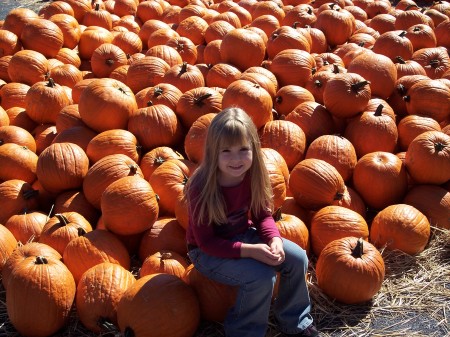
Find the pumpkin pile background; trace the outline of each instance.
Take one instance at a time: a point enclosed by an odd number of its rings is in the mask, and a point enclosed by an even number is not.
[[[193,336],[202,321],[221,321],[234,298],[234,290],[204,279],[186,260],[185,232],[188,218],[182,197],[184,184],[201,161],[205,133],[212,118],[223,108],[237,105],[249,113],[258,129],[274,193],[275,219],[282,234],[307,249],[315,268],[317,284],[324,294],[344,304],[365,303],[378,293],[386,273],[382,250],[399,250],[412,256],[425,251],[434,230],[450,231],[450,2],[422,3],[406,0],[393,3],[383,0],[285,0],[208,1],[204,0],[60,0],[47,3],[36,12],[26,8],[12,9],[0,25],[0,268],[9,320],[23,336],[48,336],[67,326],[72,307],[84,326],[96,334],[116,329],[139,336]],[[40,310],[26,307],[29,300],[39,298]],[[362,249],[357,257],[354,253],[358,238]]]

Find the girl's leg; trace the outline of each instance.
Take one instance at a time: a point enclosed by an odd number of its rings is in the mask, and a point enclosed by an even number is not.
[[[266,333],[273,289],[276,278],[276,273],[273,268],[256,260],[247,258],[239,259],[224,259],[211,256],[201,252],[198,248],[188,253],[197,270],[209,278],[221,283],[233,286],[239,286],[235,305],[230,309],[224,322],[224,328],[227,337],[264,337]]]
[[[309,294],[306,282],[306,275],[308,264],[308,258],[305,251],[296,244],[283,238],[283,245],[285,253],[285,261],[275,269],[280,273],[280,281],[278,290],[278,294],[273,307],[274,315],[279,325],[282,332],[292,334],[301,332],[309,326],[313,321],[310,312],[311,308]]]

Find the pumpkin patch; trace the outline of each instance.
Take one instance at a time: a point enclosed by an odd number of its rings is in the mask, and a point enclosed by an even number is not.
[[[377,296],[389,268],[383,254],[384,250],[404,252],[413,258],[426,251],[434,232],[450,230],[450,3],[445,0],[424,5],[415,1],[359,0],[57,0],[42,4],[38,11],[15,7],[0,22],[0,269],[9,321],[23,336],[48,336],[68,325],[69,311],[76,306],[81,323],[94,333],[121,331],[125,336],[192,337],[203,320],[221,321],[236,296],[234,290],[205,280],[186,258],[187,207],[183,198],[185,184],[202,160],[206,133],[211,120],[226,107],[240,107],[248,113],[258,130],[275,203],[274,217],[282,235],[306,249],[317,278],[314,285],[329,298],[345,304],[368,303]],[[26,303],[38,300],[43,309],[32,313]],[[56,287],[65,291],[45,291]]]

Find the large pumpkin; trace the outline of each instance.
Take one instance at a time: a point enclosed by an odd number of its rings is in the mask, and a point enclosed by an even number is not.
[[[385,265],[382,256],[376,247],[360,238],[352,237],[345,237],[340,239],[330,242],[323,250],[317,261],[316,267],[316,271],[318,286],[329,296],[340,302],[347,304],[356,304],[365,302],[371,300],[381,288],[385,274]]]
[[[117,325],[117,306],[124,292],[135,283],[136,280],[132,273],[123,267],[117,264],[109,262],[104,262],[95,265],[87,270],[83,275],[78,283],[77,287],[76,298],[77,314],[82,324],[93,332],[98,333],[109,331],[110,325]]]
[[[152,187],[144,178],[137,176],[127,176],[119,179],[109,185],[104,191],[101,198],[101,207],[103,220],[107,229],[115,233],[122,235],[129,235],[143,232],[151,227],[158,217],[159,207],[156,195]]]
[[[200,321],[200,312],[198,299],[193,289],[188,285],[177,277],[173,275],[159,273],[145,276],[141,278],[128,288],[119,302],[117,309],[117,317],[120,330],[127,335],[131,335],[143,337],[155,337],[166,336],[189,337],[193,336],[197,328]]]
[[[65,265],[58,259],[52,257],[32,256],[22,261],[15,267],[10,276],[8,282],[8,290],[6,296],[6,305],[9,319],[15,328],[22,336],[43,337],[51,335],[59,330],[68,322],[69,316],[75,297],[76,288],[73,277]],[[40,310],[35,310],[37,305]],[[37,303],[31,306],[30,303]]]
[[[1,272],[3,268],[8,259],[13,252],[14,250],[17,246],[17,241],[14,236],[5,226],[1,225],[0,226],[0,235],[1,233],[0,240],[0,270]]]
[[[414,207],[406,204],[395,204],[387,207],[380,211],[375,217],[372,222],[370,230],[370,242],[377,247],[381,248],[385,247],[391,251],[396,249],[412,255],[422,252],[427,244],[430,237],[430,224],[426,216]]]

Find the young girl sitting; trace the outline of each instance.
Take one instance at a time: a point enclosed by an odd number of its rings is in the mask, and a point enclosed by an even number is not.
[[[224,322],[224,329],[227,337],[264,337],[268,326],[269,314],[277,271],[280,277],[278,294],[273,305],[273,313],[281,331],[286,336],[319,336],[309,311],[311,306],[305,277],[309,260],[304,250],[296,244],[281,237],[272,215],[272,192],[269,177],[262,158],[260,144],[257,131],[250,117],[240,108],[228,108],[217,114],[208,129],[203,161],[188,181],[186,194],[189,205],[189,224],[187,232],[188,254],[196,269],[209,278],[221,283],[238,287],[236,303],[228,312]]]

